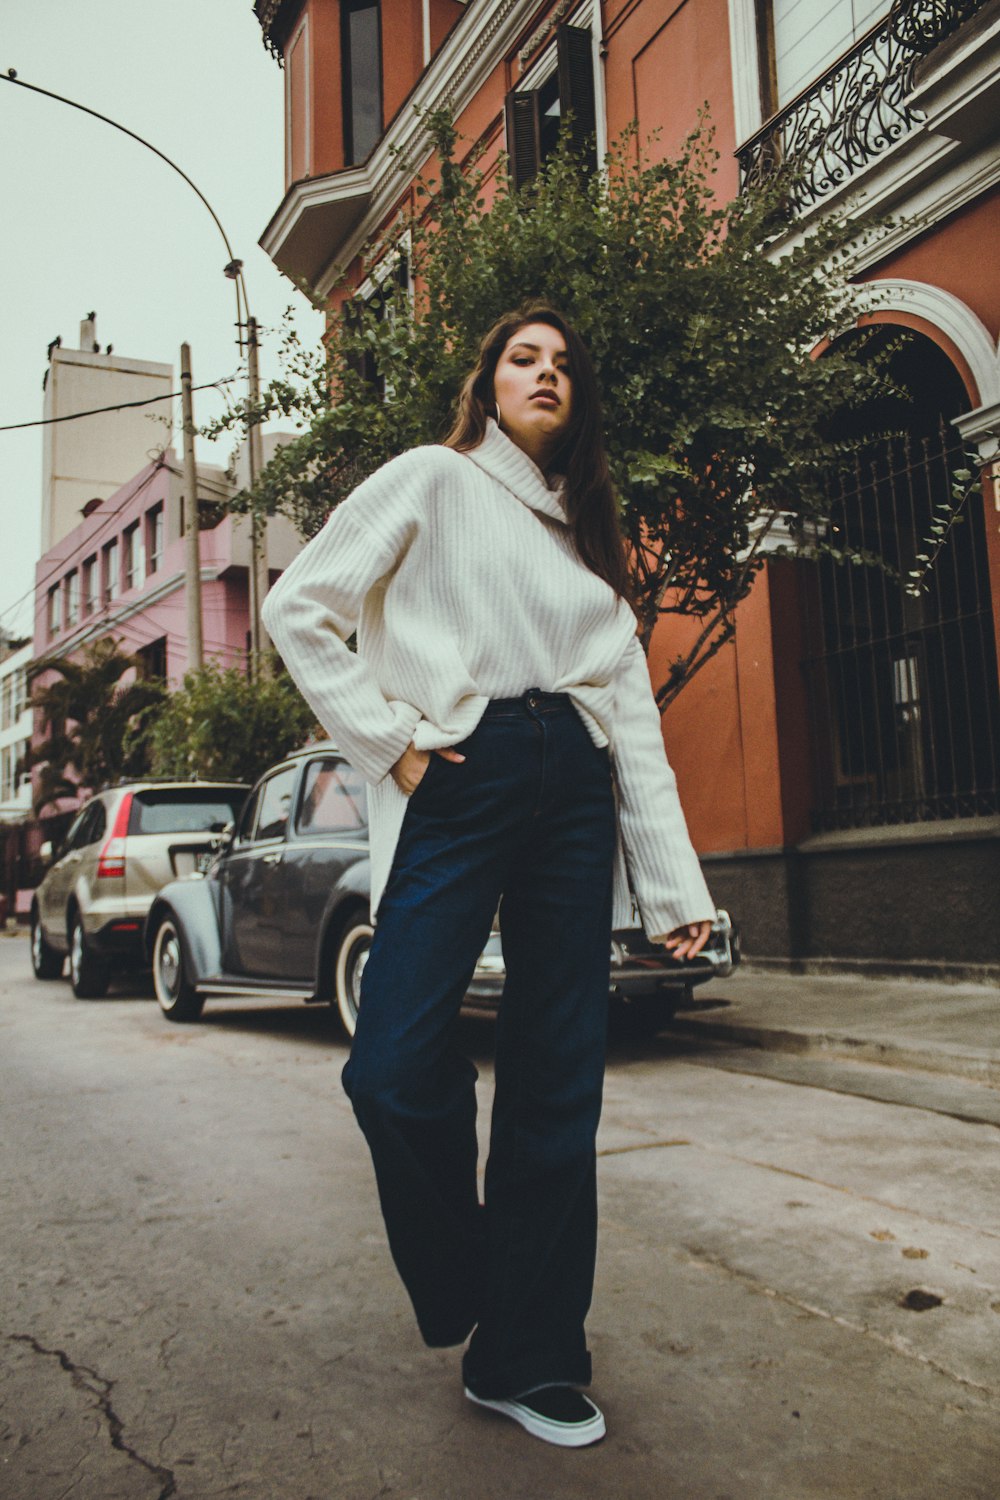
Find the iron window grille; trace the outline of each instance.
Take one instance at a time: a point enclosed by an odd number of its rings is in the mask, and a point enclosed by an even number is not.
[[[852,473],[830,483],[831,541],[848,552],[864,549],[879,553],[896,576],[874,567],[839,565],[823,557],[804,586],[806,647],[805,669],[814,753],[814,828],[819,831],[925,822],[999,813],[998,756],[1000,749],[1000,702],[982,502],[976,495],[968,502],[965,523],[957,526],[929,576],[928,591],[915,598],[905,592],[904,581],[927,537],[935,500],[950,493],[951,473],[961,460],[961,441],[944,419],[930,432],[878,440],[857,457]]]

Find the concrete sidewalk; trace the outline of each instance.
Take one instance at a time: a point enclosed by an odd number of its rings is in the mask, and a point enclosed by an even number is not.
[[[862,977],[779,973],[746,963],[728,979],[699,987],[692,1006],[677,1013],[669,1032],[784,1053],[852,1060],[957,1077],[1000,1088],[1000,988],[996,985]]]

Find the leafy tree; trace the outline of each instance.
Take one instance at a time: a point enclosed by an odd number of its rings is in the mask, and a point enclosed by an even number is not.
[[[185,676],[183,687],[169,696],[151,732],[152,769],[156,775],[254,781],[271,764],[305,742],[312,731],[320,732],[312,713],[285,672],[261,673],[255,682],[236,668],[223,668],[213,661]]]
[[[790,251],[770,254],[788,230],[787,200],[782,183],[722,206],[713,187],[717,156],[703,130],[674,159],[652,160],[631,130],[614,145],[603,173],[589,174],[564,143],[529,188],[514,192],[504,165],[490,181],[477,161],[456,161],[457,139],[446,117],[430,117],[441,165],[439,181],[419,184],[417,208],[405,223],[417,291],[413,309],[391,280],[367,307],[354,302],[332,319],[324,357],[315,359],[289,335],[284,376],[267,391],[264,413],[294,414],[305,431],[271,460],[252,495],[236,503],[288,514],[307,537],[364,476],[408,446],[440,440],[481,336],[500,314],[532,297],[549,299],[571,319],[591,349],[603,395],[610,458],[633,565],[634,600],[645,646],[662,615],[686,616],[695,622],[657,695],[662,710],[734,632],[736,606],[748,593],[778,530],[796,554],[871,565],[871,555],[839,553],[828,530],[825,479],[845,453],[831,436],[837,414],[887,390],[885,364],[833,342],[821,360],[810,353],[833,333],[854,324],[847,257],[859,225],[829,216]]]
[[[92,791],[125,775],[144,774],[148,768],[148,738],[153,719],[166,694],[159,683],[138,677],[124,685],[121,680],[127,672],[139,669],[139,659],[123,651],[119,642],[109,636],[86,647],[80,659],[42,660],[31,669],[32,680],[44,672],[56,672],[56,679],[33,689],[31,705],[40,712],[47,737],[29,750],[22,763],[24,769],[41,766],[34,804],[36,813],[65,797],[76,797],[82,789]]]

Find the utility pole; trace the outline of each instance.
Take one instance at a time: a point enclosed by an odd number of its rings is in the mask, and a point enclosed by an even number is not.
[[[181,369],[183,436],[183,469],[185,493],[185,584],[187,620],[188,670],[197,670],[202,667],[204,658],[202,621],[197,476],[195,458],[190,345],[184,343],[181,347]]]
[[[251,517],[251,551],[249,575],[250,631],[251,641],[251,675],[256,679],[263,672],[263,653],[269,643],[261,616],[261,609],[268,590],[269,578],[266,543],[266,520],[253,511]],[[251,490],[262,469],[261,432],[256,413],[259,402],[258,335],[256,318],[250,316],[247,321],[248,390],[247,422],[249,477]]]

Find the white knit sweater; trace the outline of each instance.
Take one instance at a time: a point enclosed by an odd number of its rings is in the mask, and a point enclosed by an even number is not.
[[[616,870],[614,926],[630,926],[629,872],[646,935],[660,941],[678,925],[714,918],[714,907],[690,841],[662,741],[660,721],[632,612],[578,557],[559,497],[534,463],[490,421],[483,443],[467,455],[435,445],[412,450],[386,464],[353,492],[278,580],[264,603],[263,621],[286,665],[323,726],[372,786],[370,796],[372,908],[376,912],[398,841],[407,799],[388,772],[411,741],[422,751],[454,745],[470,735],[490,699],[518,696],[531,687],[569,694],[595,744],[610,747],[616,782],[620,839]],[[343,643],[357,628],[357,655]]]

